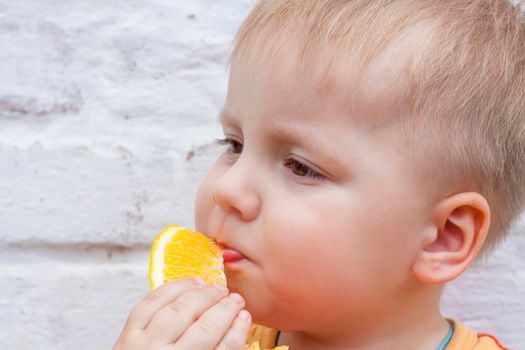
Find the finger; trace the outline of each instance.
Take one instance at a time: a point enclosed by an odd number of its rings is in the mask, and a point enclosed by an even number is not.
[[[205,284],[203,280],[189,279],[184,279],[165,284],[150,293],[139,302],[131,311],[125,325],[125,328],[137,328],[144,329],[159,310],[186,292],[190,290],[198,288]]]
[[[147,327],[146,331],[150,339],[157,339],[163,344],[172,343],[182,335],[204,312],[217,303],[226,296],[228,292],[225,286],[217,285],[212,287],[206,286],[199,289],[191,290],[185,293],[172,302],[163,307],[153,318]]]
[[[242,309],[235,319],[232,325],[215,349],[216,350],[223,350],[244,349],[246,342],[247,337],[251,322],[251,316],[248,311]]]
[[[244,305],[244,300],[239,294],[233,293],[228,297],[224,298],[218,303],[205,312],[196,322],[189,327],[176,343],[174,348],[178,350],[188,349],[192,348],[197,349],[214,349],[230,328],[237,315]]]

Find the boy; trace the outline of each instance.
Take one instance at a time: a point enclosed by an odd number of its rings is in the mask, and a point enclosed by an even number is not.
[[[196,198],[196,229],[216,239],[223,248],[229,289],[202,286],[202,280],[185,280],[162,286],[135,306],[114,349],[242,349],[245,341],[260,340],[265,348],[285,344],[293,350],[344,349],[378,350],[415,349],[504,349],[494,337],[480,335],[439,313],[439,301],[444,285],[464,272],[478,255],[490,252],[525,206],[525,29],[518,9],[505,0],[287,0],[260,1],[239,30],[232,56],[228,95],[220,118],[226,137],[219,142],[228,145],[202,184]],[[252,326],[247,340],[250,321],[270,327]]]

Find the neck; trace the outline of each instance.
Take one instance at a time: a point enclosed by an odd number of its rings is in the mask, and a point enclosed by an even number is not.
[[[399,299],[395,300],[391,304],[387,303],[380,308],[359,317],[350,317],[346,320],[339,320],[337,329],[331,327],[330,331],[293,331],[281,333],[278,340],[278,345],[289,345],[291,349],[314,350],[344,350],[405,350],[409,349],[418,350],[437,349],[449,331],[449,324],[441,315],[439,311],[439,301],[441,293],[441,288],[431,287],[423,293],[412,295],[403,302]]]

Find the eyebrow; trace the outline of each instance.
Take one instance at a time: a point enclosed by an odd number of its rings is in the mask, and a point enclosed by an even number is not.
[[[269,136],[272,140],[296,144],[307,149],[311,150],[315,150],[318,148],[310,141],[310,137],[306,135],[302,135],[289,128],[274,125],[271,132]],[[228,125],[239,125],[238,119],[233,116],[232,114],[225,110],[222,110],[218,117],[220,123]]]
[[[315,135],[304,135],[297,132],[293,128],[291,129],[283,125],[273,125],[271,128],[271,132],[266,136],[275,142],[283,142],[289,144],[296,145],[323,158],[328,160],[332,164],[339,164],[338,159],[334,158],[330,152],[320,150],[319,144],[311,140],[315,140],[325,146],[320,148],[327,150],[324,140],[316,138]],[[223,109],[218,116],[219,122],[226,125],[239,126],[239,121],[234,115]],[[325,168],[324,169],[329,175],[333,175]]]

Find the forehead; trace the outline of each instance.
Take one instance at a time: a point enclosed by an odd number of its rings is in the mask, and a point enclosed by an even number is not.
[[[228,94],[226,105],[229,109],[237,109],[236,104],[250,102],[250,108],[254,111],[263,109],[267,113],[278,113],[283,110],[292,110],[302,116],[329,116],[346,119],[372,127],[378,127],[394,121],[403,113],[406,88],[406,69],[409,59],[406,47],[392,43],[364,65],[361,71],[359,67],[366,60],[349,50],[333,47],[317,47],[313,46],[303,51],[297,41],[289,38],[286,43],[279,46],[266,43],[254,44],[248,55],[232,61]],[[273,111],[265,110],[270,105]]]

